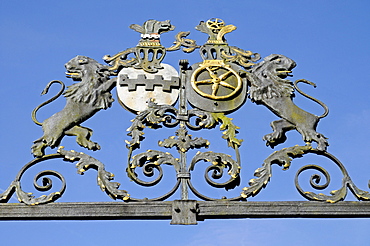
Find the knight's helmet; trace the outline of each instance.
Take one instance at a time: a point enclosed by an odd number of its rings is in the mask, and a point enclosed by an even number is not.
[[[222,59],[222,54],[226,55],[230,55],[230,49],[224,35],[236,29],[236,26],[232,25],[226,25],[225,27],[225,22],[221,19],[217,18],[213,18],[204,22],[202,21],[196,28],[196,29],[209,35],[206,45],[205,43],[200,49],[200,53],[204,61],[205,60]]]
[[[148,20],[141,26],[136,24],[130,25],[130,28],[136,31],[141,33],[141,38],[136,48],[135,53],[138,63],[133,67],[142,69],[147,72],[152,73],[158,72],[156,71],[162,68],[160,64],[164,58],[166,53],[166,49],[161,45],[160,40],[160,34],[166,32],[174,30],[175,26],[171,25],[169,20],[163,21],[152,20]]]

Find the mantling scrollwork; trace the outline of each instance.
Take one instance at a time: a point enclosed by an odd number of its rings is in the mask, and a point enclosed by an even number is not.
[[[181,32],[177,35],[175,45],[169,48],[162,46],[160,42],[160,35],[163,33],[174,30],[175,26],[172,25],[169,20],[164,21],[148,20],[142,25],[134,24],[130,25],[130,28],[140,33],[141,33],[141,39],[136,47],[127,49],[112,56],[106,54],[103,58],[107,63],[111,65],[110,70],[117,75],[120,70],[125,67],[133,67],[137,69],[142,69],[146,72],[151,73],[156,73],[159,69],[163,69],[161,63],[165,56],[167,51],[171,51],[178,50],[182,45],[188,47],[183,51],[190,52],[197,47],[194,40],[184,38],[190,33]],[[134,57],[128,57],[131,53]]]
[[[174,45],[166,49],[168,51],[174,51],[178,50],[182,47],[184,47],[183,50],[184,52],[189,53],[193,52],[193,51],[201,46],[197,45],[195,40],[185,38],[191,33],[189,32],[179,32],[175,37]]]
[[[129,48],[112,56],[108,55],[105,55],[102,59],[112,67],[108,68],[112,71],[112,74],[116,75],[119,73],[113,71],[118,71],[122,68],[125,67],[129,67],[137,63],[138,63],[138,59],[135,57],[129,57],[130,54],[134,54],[136,50],[135,48]]]
[[[250,51],[246,51],[234,46],[229,46],[230,50],[230,52],[228,53],[224,51],[221,54],[221,56],[225,61],[237,64],[245,69],[250,69],[259,59],[260,61],[260,56],[258,53],[254,53]]]

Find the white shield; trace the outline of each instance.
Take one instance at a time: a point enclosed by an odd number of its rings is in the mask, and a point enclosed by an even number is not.
[[[118,97],[122,106],[129,111],[137,112],[145,110],[147,107],[147,101],[151,98],[155,99],[155,102],[159,104],[173,105],[176,103],[179,93],[179,75],[175,68],[167,64],[160,63],[163,69],[159,69],[157,73],[148,73],[143,70],[130,67],[131,68],[124,68],[118,73],[117,90]]]

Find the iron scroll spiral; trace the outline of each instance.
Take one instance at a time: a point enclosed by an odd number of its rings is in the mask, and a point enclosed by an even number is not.
[[[48,160],[54,159],[63,158],[63,155],[56,153],[58,154],[54,154],[46,155],[40,158],[35,159],[26,164],[18,173],[15,179],[4,193],[0,194],[0,202],[7,202],[15,192],[19,201],[28,205],[34,205],[47,203],[54,202],[62,196],[65,191],[66,187],[66,183],[64,178],[58,171],[48,170],[42,171],[35,175],[33,182],[34,186],[38,191],[45,192],[51,190],[53,187],[53,180],[46,176],[53,176],[57,178],[61,183],[61,187],[58,192],[53,192],[47,195],[43,195],[39,197],[36,197],[31,193],[23,191],[21,187],[21,179],[24,173],[29,169],[35,165],[41,162]],[[40,179],[42,179],[42,185],[38,184]]]

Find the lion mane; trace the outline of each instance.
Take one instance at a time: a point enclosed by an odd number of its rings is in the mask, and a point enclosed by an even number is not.
[[[58,146],[61,140],[65,135],[76,136],[76,140],[79,145],[90,150],[97,150],[101,148],[97,143],[90,141],[92,130],[79,125],[100,110],[109,108],[114,100],[110,92],[114,86],[116,81],[115,79],[109,80],[110,73],[107,66],[100,64],[93,59],[88,57],[79,55],[69,61],[65,65],[67,77],[71,78],[75,81],[81,81],[70,86],[64,91],[64,86],[63,82],[55,80],[50,82],[41,93],[46,94],[52,84],[59,83],[61,88],[57,95],[35,108],[32,113],[32,119],[36,124],[41,125],[44,133],[42,137],[34,141],[32,148],[32,152],[35,157],[40,157],[44,155],[44,149],[48,146],[52,148]],[[66,99],[66,104],[63,109],[41,123],[36,118],[36,113],[42,107],[58,98],[62,93]]]
[[[322,134],[317,132],[316,129],[319,120],[328,114],[328,107],[320,101],[302,92],[296,85],[301,82],[316,86],[314,83],[303,79],[292,82],[285,78],[290,75],[292,69],[296,66],[295,62],[289,58],[282,55],[272,54],[259,63],[253,66],[250,72],[250,86],[248,94],[251,100],[257,104],[265,105],[269,109],[276,115],[282,119],[271,122],[273,132],[264,136],[263,138],[269,146],[273,147],[285,141],[286,139],[285,133],[290,130],[296,129],[301,134],[304,141],[310,143],[313,141],[317,143],[317,149],[321,151],[325,151],[328,145],[327,139]],[[296,90],[304,96],[318,103],[324,108],[325,112],[320,117],[303,110],[293,103],[294,91]]]

